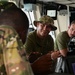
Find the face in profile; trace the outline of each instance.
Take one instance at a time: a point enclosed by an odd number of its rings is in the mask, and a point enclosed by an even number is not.
[[[19,33],[20,38],[21,38],[23,43],[27,42],[26,41],[28,30],[28,28],[24,28],[20,27],[19,29],[21,29],[16,31]]]
[[[7,25],[11,26],[16,30],[19,35],[19,36],[22,40],[23,43],[25,43],[27,35],[27,33],[29,25],[29,21],[26,14],[20,9],[16,7],[13,8],[15,9],[11,8],[10,8],[4,11],[0,14],[0,25],[4,24]]]
[[[74,37],[75,35],[75,24],[73,24],[69,27],[68,31],[69,37]]]

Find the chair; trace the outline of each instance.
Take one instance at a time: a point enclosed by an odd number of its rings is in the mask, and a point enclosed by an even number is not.
[[[71,74],[75,74],[75,55],[71,55],[73,56],[67,56],[65,59],[65,72]]]
[[[65,59],[65,64],[66,72],[71,74],[75,74],[75,37],[72,37],[69,42],[68,45],[68,50],[67,57]]]
[[[75,55],[71,55],[64,58],[62,57],[61,56],[58,63],[57,61],[56,70],[55,68],[55,73],[62,73],[75,74]]]
[[[55,72],[56,73],[64,73],[65,62],[65,58],[61,56],[61,57],[58,58],[56,63]]]

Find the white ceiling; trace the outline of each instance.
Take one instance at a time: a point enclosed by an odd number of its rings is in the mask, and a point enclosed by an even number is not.
[[[53,2],[61,4],[68,5],[72,7],[75,7],[75,0],[39,0],[37,1],[49,2]]]

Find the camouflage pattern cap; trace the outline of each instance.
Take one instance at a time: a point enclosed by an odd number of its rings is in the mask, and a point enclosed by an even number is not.
[[[37,26],[37,22],[44,23],[42,24],[47,24],[51,26],[51,30],[56,30],[58,28],[54,26],[54,20],[49,16],[45,15],[43,16],[38,20],[40,21],[34,21],[34,25]]]

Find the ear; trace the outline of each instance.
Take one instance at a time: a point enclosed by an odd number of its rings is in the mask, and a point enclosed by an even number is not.
[[[38,22],[37,21],[34,21],[34,24],[37,28]]]
[[[34,25],[36,25],[36,23],[38,22],[34,21]]]
[[[68,27],[69,30],[70,26],[70,24]]]

